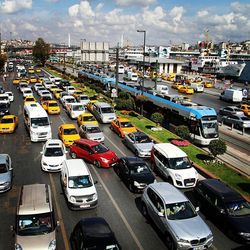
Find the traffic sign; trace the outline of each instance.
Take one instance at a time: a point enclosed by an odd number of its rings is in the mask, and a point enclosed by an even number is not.
[[[111,91],[111,97],[115,98],[119,97],[117,95],[117,91],[114,87]]]

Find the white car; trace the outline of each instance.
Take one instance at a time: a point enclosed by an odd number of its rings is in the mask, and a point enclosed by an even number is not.
[[[27,97],[28,96],[34,96],[33,91],[29,88],[26,88],[22,89],[23,98]]]
[[[22,90],[25,88],[29,88],[29,86],[27,82],[20,82],[18,86],[20,92],[22,93]]]
[[[12,102],[14,101],[14,96],[12,92],[10,91],[4,93],[7,94],[8,94],[9,98],[9,101]]]
[[[38,89],[38,88],[43,87],[42,83],[38,83],[34,84],[34,89],[37,93]]]
[[[80,103],[67,103],[66,107],[66,111],[68,115],[69,115],[71,119],[75,119],[81,114],[85,112],[85,108],[84,104]]]
[[[46,89],[48,89],[54,84],[50,81],[45,81],[43,84]]]
[[[59,85],[59,84],[62,79],[63,78],[57,77],[55,77],[54,82],[54,84]]]
[[[10,102],[9,95],[5,93],[4,94],[0,94],[0,102],[3,103],[8,104],[9,106]]]
[[[54,76],[50,76],[49,79],[52,83],[53,82],[55,81],[55,77]]]
[[[54,172],[61,171],[62,165],[64,160],[66,160],[66,154],[67,152],[65,147],[61,140],[55,139],[49,139],[45,144],[43,147],[43,151],[41,151],[42,158],[41,159],[41,166],[42,170],[50,172]]]
[[[75,91],[76,90],[74,86],[66,86],[64,87],[63,87],[65,91],[69,93],[69,94],[73,94]]]
[[[66,105],[69,103],[75,103],[76,101],[74,97],[70,95],[65,95],[67,96],[63,96],[61,100],[61,102],[64,108],[66,108]]]
[[[50,99],[53,99],[52,95],[48,90],[44,90],[40,92],[40,97],[48,96],[52,98]]]
[[[40,95],[42,91],[46,91],[46,88],[43,86],[39,87],[37,87],[37,93],[40,97]]]
[[[85,105],[87,105],[90,100],[88,95],[83,95],[85,94],[81,95],[80,94],[77,98],[77,101]]]

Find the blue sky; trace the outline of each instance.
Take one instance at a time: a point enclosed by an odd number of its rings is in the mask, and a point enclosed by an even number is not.
[[[0,30],[3,39],[15,38],[27,39],[35,41],[38,37],[42,37],[46,42],[55,42],[68,43],[68,33],[70,33],[72,44],[79,44],[81,39],[85,39],[88,41],[106,41],[113,45],[117,44],[123,35],[125,44],[142,44],[142,35],[136,32],[137,29],[142,29],[147,31],[147,44],[164,45],[175,44],[185,42],[193,44],[200,40],[204,40],[204,31],[209,29],[209,39],[216,43],[229,40],[239,42],[250,39],[250,1],[242,0],[238,1],[222,0],[187,0],[87,0],[0,0]]]

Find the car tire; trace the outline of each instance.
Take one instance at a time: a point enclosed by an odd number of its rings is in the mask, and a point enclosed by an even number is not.
[[[71,158],[76,159],[77,157],[76,153],[72,152],[71,153]]]
[[[99,161],[94,161],[94,165],[98,168],[101,168],[101,165]]]
[[[177,249],[173,240],[172,236],[168,233],[167,233],[165,237],[165,240],[167,247],[168,250],[173,250]]]
[[[145,218],[148,219],[148,212],[145,204],[143,202],[142,205],[142,213]]]

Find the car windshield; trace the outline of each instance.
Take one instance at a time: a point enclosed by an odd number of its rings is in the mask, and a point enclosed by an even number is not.
[[[6,103],[0,103],[0,108],[7,108],[8,107]]]
[[[241,112],[243,111],[239,108],[234,108],[234,110],[232,111],[237,112]]]
[[[246,117],[242,116],[244,117],[241,117],[241,120],[244,121],[250,121],[250,118]]]
[[[246,201],[242,200],[243,201],[239,201],[228,203],[226,205],[227,210],[229,214],[229,215],[237,217],[238,216],[245,216],[250,215],[250,203]]]
[[[11,118],[3,118],[0,123],[4,124],[13,123],[13,119]]]
[[[135,139],[136,143],[150,143],[151,141],[151,139],[146,135],[138,135],[140,136],[136,136]]]
[[[120,123],[122,128],[129,128],[134,126],[129,122],[122,122]]]
[[[90,133],[100,133],[101,131],[99,127],[87,127],[87,132]]]
[[[21,236],[25,236],[40,235],[47,234],[53,231],[54,229],[53,221],[52,217],[52,213],[45,213],[41,214],[23,215],[19,215],[17,218],[17,234]]]
[[[172,169],[187,169],[192,167],[188,158],[189,157],[180,157],[176,158],[169,158],[169,167]]]
[[[101,144],[98,144],[92,147],[93,151],[96,153],[104,153],[108,151],[109,149],[107,147],[100,143]]]
[[[141,174],[150,173],[150,172],[146,164],[141,163],[139,164],[135,164],[131,166],[131,174]]]
[[[84,111],[85,109],[83,105],[74,105],[73,108],[74,111]]]
[[[0,173],[7,173],[8,171],[6,164],[4,164],[0,163]]]
[[[57,147],[49,148],[51,147],[47,148],[46,149],[44,155],[44,156],[49,157],[59,156],[63,156],[63,151],[61,147]]]
[[[83,119],[85,121],[95,121],[95,120],[94,116],[84,116]]]
[[[82,188],[91,187],[93,185],[90,179],[89,175],[85,175],[83,176],[72,176],[68,178],[69,188]]]
[[[188,219],[197,216],[197,214],[194,208],[190,202],[188,201],[184,201],[186,202],[174,203],[170,204],[166,204],[166,212],[165,210],[166,215],[169,220],[179,220]]]
[[[42,117],[38,118],[31,118],[31,125],[34,126],[47,126],[49,125],[49,121],[47,117]]]
[[[102,113],[114,113],[114,109],[111,107],[103,107],[102,109],[101,107]]]
[[[74,128],[66,128],[68,129],[64,129],[64,134],[67,135],[71,135],[78,134],[77,130]]]
[[[7,96],[0,96],[0,101],[10,100],[9,99],[9,97]]]
[[[73,99],[70,98],[68,99],[66,99],[65,102],[68,103],[74,103],[75,101],[75,99],[71,98]]]
[[[82,96],[81,95],[80,100],[89,100],[89,97],[87,96]]]
[[[59,105],[57,103],[53,102],[54,103],[49,103],[48,106],[51,107],[57,107]]]

